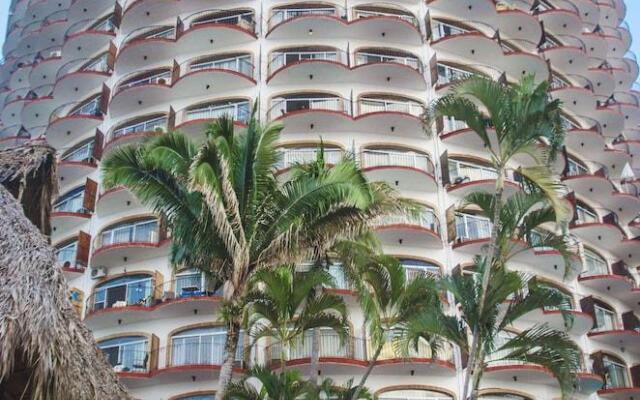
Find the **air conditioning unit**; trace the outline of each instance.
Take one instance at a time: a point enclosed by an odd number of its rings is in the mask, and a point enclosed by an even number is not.
[[[106,267],[93,267],[92,269],[91,267],[90,275],[92,279],[98,279],[106,276],[107,275],[107,271]]]

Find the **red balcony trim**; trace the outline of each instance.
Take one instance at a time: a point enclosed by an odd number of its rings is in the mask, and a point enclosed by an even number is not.
[[[594,280],[605,279],[610,280],[623,281],[629,283],[633,286],[634,282],[629,278],[624,276],[612,274],[604,274],[600,275],[593,275],[585,277],[578,277],[578,281],[580,282]]]
[[[449,361],[441,360],[433,358],[419,357],[410,357],[408,358],[393,358],[381,360],[376,361],[375,365],[378,366],[392,365],[403,364],[431,364],[438,365],[445,368],[455,371],[455,364]]]
[[[268,38],[270,34],[284,25],[293,22],[304,19],[323,19],[338,22],[346,27],[360,23],[365,23],[372,20],[390,20],[399,22],[408,25],[419,33],[419,28],[405,20],[401,18],[392,16],[374,16],[365,18],[361,18],[348,21],[338,16],[320,15],[303,15],[288,19],[277,24],[270,28],[264,37]]]
[[[319,360],[320,363],[331,364],[337,364],[350,366],[365,367],[368,365],[368,362],[366,361],[348,357],[320,357]],[[312,363],[310,357],[304,357],[286,361],[285,364],[287,366],[298,366]],[[280,361],[271,361],[270,364],[272,369],[279,368],[281,364]]]
[[[207,123],[212,121],[216,119],[195,119],[189,121],[183,122],[179,124],[174,127],[174,131],[178,131],[181,128],[187,127],[187,126],[200,123]],[[234,120],[234,125],[237,127],[242,128],[246,128],[248,124],[238,121]]]
[[[87,31],[83,31],[72,34],[66,37],[63,46],[72,39],[85,35],[93,35],[106,36],[110,36],[115,37],[115,33],[113,32],[104,31],[92,30],[85,30]]]
[[[93,71],[87,71],[81,70],[83,71],[77,71],[63,75],[60,79],[57,79],[54,85],[53,90],[55,91],[59,83],[67,79],[68,78],[75,76],[86,75],[99,75],[107,77],[111,76],[111,72]]]
[[[451,184],[447,186],[447,191],[454,191],[467,186],[485,184],[491,183],[495,183],[497,181],[494,179],[482,179],[484,180],[479,180],[464,182],[457,184]],[[504,181],[505,187],[510,186],[516,189],[520,189],[520,185],[508,180]]]
[[[73,217],[80,218],[84,218],[86,219],[91,217],[91,214],[87,213],[79,212],[59,212],[53,211],[55,212],[51,212],[50,218]]]
[[[467,37],[476,36],[490,41],[491,42],[495,43],[497,47],[497,43],[495,41],[484,34],[480,32],[475,31],[471,31],[469,32],[461,33],[453,35],[443,37],[437,40],[433,41],[431,41],[431,46],[442,43],[446,41],[451,39],[455,39],[461,37]]]
[[[151,306],[131,305],[123,307],[110,307],[85,313],[84,320],[88,320],[96,316],[107,314],[125,312],[154,312],[170,305],[182,303],[199,301],[218,302],[222,300],[222,296],[218,295],[211,296],[203,296],[183,297],[183,298],[167,300]]]
[[[640,387],[629,387],[627,388],[620,388],[602,389],[597,391],[597,394],[600,396],[611,394],[640,394]]]
[[[102,253],[112,250],[122,248],[158,248],[162,247],[170,242],[169,238],[155,242],[135,242],[119,243],[111,245],[102,246],[94,250],[91,256],[92,260],[96,256]]]
[[[586,336],[593,337],[599,336],[614,335],[619,335],[621,334],[640,337],[640,332],[634,331],[636,330],[620,329],[616,329],[614,330],[595,332],[589,332]]]
[[[510,370],[531,371],[541,372],[545,374],[554,379],[553,374],[547,369],[541,366],[537,365],[524,365],[516,364],[512,365],[504,365],[484,368],[485,373],[491,372],[510,371]]]
[[[97,164],[95,162],[87,161],[59,161],[58,163],[58,167],[82,167],[97,168]]]
[[[107,152],[111,147],[120,142],[132,139],[138,138],[158,136],[164,134],[163,132],[149,131],[138,132],[129,134],[110,140],[104,145],[103,149],[103,153]]]
[[[280,73],[280,72],[298,65],[309,64],[322,64],[335,65],[340,67],[346,70],[351,70],[346,63],[340,61],[326,60],[315,60],[311,59],[309,60],[301,60],[289,63],[279,68],[271,73],[267,78],[267,83],[269,83],[274,77]]]

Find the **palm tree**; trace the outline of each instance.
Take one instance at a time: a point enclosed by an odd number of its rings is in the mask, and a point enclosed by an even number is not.
[[[528,157],[532,162],[532,166],[518,168],[518,173],[544,192],[553,203],[558,221],[567,221],[569,217],[567,205],[560,200],[565,194],[564,187],[552,173],[550,165],[564,141],[564,130],[561,117],[561,102],[557,100],[551,101],[548,95],[549,84],[546,80],[536,86],[534,76],[526,76],[516,85],[512,86],[483,77],[473,77],[454,84],[449,93],[436,101],[426,115],[425,127],[428,134],[435,120],[445,117],[451,117],[464,123],[479,136],[490,155],[492,164],[497,176],[492,200],[493,204],[493,227],[490,240],[485,271],[482,282],[479,311],[483,310],[494,259],[498,258],[498,234],[502,228],[501,215],[506,177],[509,167],[517,157]],[[468,393],[468,385],[472,380],[469,374],[475,371],[476,361],[473,356],[476,352],[472,350],[465,380],[464,398]],[[475,350],[479,340],[479,332],[474,332],[471,347]]]
[[[322,269],[313,268],[309,271],[295,272],[295,266],[280,266],[273,268],[262,268],[256,271],[252,277],[247,296],[247,325],[254,342],[266,337],[275,339],[280,349],[281,375],[285,370],[287,349],[294,347],[304,341],[305,334],[313,329],[327,328],[337,333],[342,342],[348,334],[346,305],[342,297],[324,292],[316,296],[314,289],[318,286],[334,286],[332,275]]]
[[[383,183],[369,183],[353,159],[345,158],[321,176],[312,176],[300,172],[294,166],[290,179],[279,183],[274,172],[279,155],[276,145],[282,128],[280,124],[260,125],[253,115],[245,132],[235,134],[233,119],[223,117],[208,127],[204,143],[198,146],[180,133],[173,132],[142,144],[119,148],[108,154],[102,162],[104,187],[125,186],[142,202],[166,220],[172,236],[172,260],[174,264],[193,267],[212,275],[223,288],[222,318],[226,325],[227,335],[218,387],[222,393],[230,380],[238,340],[248,280],[256,269],[312,259],[338,240],[355,237],[369,230],[371,223],[377,216],[399,211],[400,206],[391,189]]]
[[[370,347],[368,366],[352,394],[352,400],[358,399],[365,384],[385,346],[390,347],[396,352],[397,339],[411,321],[421,315],[436,319],[442,311],[439,294],[436,289],[435,280],[431,277],[421,275],[414,278],[408,278],[404,268],[396,258],[371,251],[371,245],[365,241],[343,241],[334,246],[334,256],[343,266],[346,277],[356,290],[359,303],[364,315]],[[438,337],[425,334],[423,338],[430,347],[432,354],[436,355],[443,343]],[[408,355],[404,352],[401,356]]]
[[[488,257],[476,256],[473,273],[462,272],[440,280],[441,289],[451,293],[460,312],[460,317],[442,316],[435,320],[432,315],[421,316],[410,322],[402,337],[403,343],[414,343],[419,338],[437,335],[447,339],[458,345],[469,358],[467,369],[473,369],[467,376],[472,377],[468,394],[464,399],[477,399],[484,368],[500,361],[524,362],[539,365],[548,369],[558,381],[564,397],[572,391],[576,373],[580,365],[580,353],[578,348],[565,332],[552,329],[545,325],[536,325],[515,335],[510,334],[508,329],[526,314],[542,308],[554,308],[560,310],[567,326],[571,326],[570,302],[564,295],[540,282],[534,277],[508,270],[505,264],[521,252],[541,248],[557,251],[565,261],[565,275],[572,267],[573,245],[564,234],[541,230],[554,224],[557,218],[551,200],[543,193],[535,190],[529,193],[517,193],[510,197],[500,211],[502,227],[497,239],[497,257],[492,260],[494,264],[490,271],[489,286],[484,290],[483,283],[487,268]],[[475,193],[467,196],[467,204],[474,206],[491,219],[495,210],[492,194],[486,193]],[[478,337],[476,347],[468,338],[474,338]],[[471,365],[470,360],[475,359],[475,364]],[[486,302],[480,302],[484,296]]]

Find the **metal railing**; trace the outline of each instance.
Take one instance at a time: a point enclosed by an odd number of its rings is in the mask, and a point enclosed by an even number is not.
[[[112,245],[126,243],[157,243],[159,239],[159,226],[157,220],[152,220],[150,221],[141,221],[123,225],[113,228],[101,232],[96,241],[96,248]]]
[[[468,214],[457,213],[455,216],[456,239],[465,241],[470,240],[485,239],[491,237],[492,225],[489,219]]]
[[[226,332],[220,332],[186,335],[180,335],[171,338],[171,345],[170,349],[171,353],[170,366],[192,365],[221,365],[224,360],[224,353],[226,337]],[[242,364],[244,361],[244,342],[242,333],[236,350],[236,362]]]
[[[132,134],[142,132],[150,132],[160,130],[165,131],[167,127],[167,117],[161,116],[137,123],[119,128],[113,131],[111,136],[111,140],[126,136]]]
[[[105,286],[97,288],[91,296],[87,300],[87,313],[91,313],[100,310],[112,308],[117,308],[135,305],[146,306],[152,305],[155,284],[155,280],[151,277],[146,277],[134,281],[128,282],[115,283],[111,285],[107,283]]]
[[[317,148],[288,148],[279,150],[281,157],[276,164],[276,168],[280,170],[285,169],[297,164],[302,164],[309,163],[316,160],[319,149]],[[335,164],[341,160],[343,152],[339,149],[324,148],[324,159],[327,164]]]
[[[238,72],[246,76],[253,77],[253,71],[254,67],[251,61],[251,55],[243,55],[241,56],[227,58],[208,61],[194,62],[190,62],[188,65],[188,72],[201,71],[211,69],[218,69]]]
[[[356,8],[353,12],[355,19],[362,18],[389,17],[397,18],[416,26],[418,26],[418,22],[417,18],[412,15],[404,14],[389,12],[378,11],[362,10]]]
[[[426,228],[434,232],[439,233],[439,222],[433,210],[425,208],[416,215],[411,215],[407,214],[386,216],[380,218],[376,221],[376,225],[380,226],[401,225],[408,225],[419,226],[423,228]]]
[[[343,64],[347,64],[347,54],[340,50],[331,50],[329,51],[291,51],[275,52],[271,54],[271,60],[269,64],[269,70],[271,74],[287,65],[299,62],[322,61],[328,61],[339,62]]]
[[[409,101],[404,101],[370,98],[361,98],[358,102],[359,115],[381,112],[395,112],[408,114],[419,117],[424,113],[424,108],[420,103]]]
[[[438,21],[433,21],[432,26],[432,40],[436,41],[446,37],[455,36],[471,32],[467,29],[463,28],[453,25]]]
[[[86,211],[84,207],[84,191],[80,191],[72,196],[63,199],[55,204],[54,204],[53,208],[54,212],[60,212],[83,213]]]
[[[61,157],[61,161],[80,162],[89,162],[93,160],[94,141],[91,141],[77,148],[66,154]]]
[[[585,208],[577,205],[575,210],[576,216],[576,224],[580,225],[581,224],[597,223],[600,221],[597,214]]]
[[[441,64],[437,65],[438,78],[437,83],[440,85],[444,85],[469,78],[477,75],[475,73],[456,68]]]
[[[367,346],[365,340],[355,337],[349,337],[342,341],[338,334],[332,331],[320,330],[319,339],[319,357],[332,357],[359,360],[366,360]],[[305,338],[299,338],[294,342],[292,346],[288,346],[282,352],[282,345],[276,341],[267,348],[267,354],[270,362],[274,364],[280,364],[283,352],[286,360],[292,360],[312,357],[312,332],[305,333]]]
[[[130,343],[125,343],[117,345],[101,347],[98,343],[98,348],[103,351],[108,361],[116,372],[147,372],[150,367],[149,363],[150,357],[150,353],[148,350],[148,342],[145,340],[140,340]]]
[[[77,241],[72,243],[68,244],[61,248],[55,250],[56,258],[58,263],[63,266],[66,264],[72,265],[76,262],[77,248]]]
[[[269,119],[274,119],[286,114],[293,112],[308,110],[312,110],[333,111],[346,113],[348,114],[350,109],[348,101],[339,97],[320,97],[310,96],[308,97],[284,98],[274,98],[271,103],[272,105],[269,111]]]
[[[422,63],[416,57],[406,56],[398,56],[382,54],[378,53],[362,52],[357,52],[354,56],[356,66],[357,65],[364,65],[374,63],[392,63],[404,65],[408,66],[420,72],[424,71],[423,70]]]
[[[497,172],[493,168],[477,165],[471,163],[449,159],[449,168],[450,180],[455,183],[461,183],[467,181],[474,181],[496,179],[497,177]]]
[[[273,10],[272,14],[268,21],[269,29],[285,21],[298,17],[315,15],[324,16],[339,16],[338,8],[333,7],[320,7],[316,8],[282,8]]]
[[[218,119],[224,116],[232,117],[236,121],[246,123],[249,121],[251,110],[249,100],[225,104],[215,104],[190,108],[182,111],[182,115],[181,122],[186,122],[196,120]]]
[[[595,255],[585,252],[583,259],[583,271],[581,275],[586,277],[591,276],[609,275],[609,267],[606,261]]]
[[[595,304],[594,309],[595,319],[594,326],[591,332],[602,332],[616,330],[617,328],[617,319],[615,313],[599,306]]]
[[[414,168],[433,174],[434,172],[434,167],[428,155],[411,152],[407,152],[383,150],[363,150],[363,161],[364,167],[391,166],[398,166]]]
[[[128,81],[119,85],[116,92],[119,92],[132,87],[144,85],[151,85],[155,84],[160,85],[171,85],[171,71],[164,71],[158,73],[143,77],[144,78],[135,79]]]

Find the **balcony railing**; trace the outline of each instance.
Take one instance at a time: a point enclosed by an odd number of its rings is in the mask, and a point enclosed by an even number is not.
[[[136,79],[123,83],[118,87],[118,91],[120,91],[133,87],[144,85],[154,85],[152,84],[161,85],[170,85],[171,81],[171,71],[164,71],[159,73],[149,75],[142,78]]]
[[[271,61],[269,65],[269,71],[272,73],[287,65],[300,62],[309,61],[329,61],[346,63],[346,53],[338,50],[332,50],[330,51],[296,51],[274,52],[271,56]]]
[[[171,339],[171,366],[194,365],[219,365],[223,364],[224,358],[224,352],[226,336],[226,332],[217,332],[210,334],[192,334],[180,335]],[[244,343],[241,335],[236,352],[236,362],[242,364],[244,359]]]
[[[349,113],[349,102],[339,97],[311,97],[289,98],[276,98],[272,100],[272,106],[269,112],[269,117],[272,119],[278,118],[279,116],[294,112],[308,110],[336,111],[337,112]]]
[[[53,206],[54,213],[55,212],[85,213],[86,211],[84,207],[84,190],[70,197],[64,199]]]
[[[188,67],[188,71],[191,72],[212,69],[220,69],[238,72],[246,76],[253,77],[253,66],[250,55],[245,55],[243,56],[233,57],[215,60],[191,63]]]
[[[599,332],[612,331],[617,329],[617,324],[616,317],[615,313],[611,311],[596,305],[594,308],[595,318],[595,325],[591,332]]]
[[[455,183],[461,183],[467,181],[475,181],[497,179],[497,172],[492,168],[481,166],[466,162],[455,160],[449,160],[449,168],[450,180]]]
[[[581,275],[585,277],[592,276],[609,275],[609,267],[606,261],[596,256],[592,255],[588,253],[585,253],[583,259],[583,266],[584,270]]]
[[[363,98],[358,102],[360,115],[381,112],[393,112],[409,114],[418,117],[422,115],[424,111],[424,107],[419,103],[408,101],[403,101],[383,99],[367,98]]]
[[[580,206],[576,206],[576,219],[575,224],[578,225],[594,223],[598,223],[600,221],[597,215],[589,210]]]
[[[274,10],[271,17],[269,21],[269,27],[271,28],[280,23],[294,18],[305,16],[317,15],[324,16],[338,16],[338,12],[336,8],[330,7],[319,7],[317,8],[290,8],[278,9]]]
[[[422,65],[420,61],[415,57],[403,56],[397,56],[381,54],[377,54],[364,52],[357,52],[354,57],[356,65],[363,65],[373,63],[392,63],[404,65],[408,66],[421,72],[422,70]]]
[[[61,248],[55,250],[56,257],[59,264],[64,266],[65,264],[70,265],[74,265],[76,261],[77,251],[77,242],[73,242]]]
[[[439,225],[438,220],[433,211],[429,209],[425,209],[420,211],[417,215],[407,215],[409,214],[386,216],[381,218],[377,221],[377,225],[381,226],[398,225],[413,225],[428,229],[439,234]]]
[[[363,155],[364,167],[392,166],[409,167],[433,174],[434,168],[429,157],[427,155],[409,152],[392,151],[384,150],[364,150]]]
[[[129,282],[124,282],[111,285],[107,285],[99,288],[87,299],[87,313],[89,313],[104,309],[125,307],[134,305],[147,306],[152,305],[154,291],[155,281],[152,277],[148,277]]]
[[[165,131],[167,127],[167,117],[163,116],[119,128],[113,131],[111,137],[112,140],[132,134],[142,132]]]
[[[605,389],[612,389],[627,388],[631,386],[628,375],[626,366],[618,363],[607,360],[604,360],[605,376]]]
[[[366,343],[362,338],[348,337],[343,342],[336,333],[321,329],[319,337],[319,357],[332,357],[362,360],[366,360]],[[309,331],[304,339],[300,338],[291,346],[284,349],[284,357],[288,360],[302,359],[311,357],[312,353],[312,333]],[[281,344],[276,342],[272,344],[269,348],[270,361],[277,364],[281,362]]]
[[[134,341],[134,342],[102,347],[98,343],[98,347],[105,353],[108,361],[116,372],[147,372],[149,369],[149,359],[148,342],[145,340]]]
[[[251,111],[250,110],[250,105],[248,101],[243,101],[239,102],[226,104],[210,105],[201,107],[188,109],[183,112],[183,122],[197,120],[218,119],[224,116],[228,116],[239,122],[246,123],[249,121]]]
[[[435,21],[432,24],[432,37],[434,41],[439,40],[446,37],[459,35],[464,34],[469,32],[469,30],[449,24],[443,22]]]
[[[471,72],[451,67],[446,65],[438,64],[437,69],[438,75],[438,79],[437,83],[440,85],[444,85],[469,78],[477,74]]]
[[[456,238],[459,240],[472,240],[485,239],[491,236],[492,225],[489,219],[467,214],[456,214],[455,218]]]
[[[276,165],[276,169],[285,169],[297,164],[303,164],[312,162],[316,160],[318,152],[318,148],[301,148],[299,149],[286,149],[280,150],[281,158]],[[339,149],[330,149],[324,148],[324,159],[327,164],[336,164],[342,157],[342,151]]]
[[[100,101],[101,99],[99,95],[92,100],[69,112],[68,116],[98,116],[100,113]]]
[[[414,16],[410,15],[389,12],[365,10],[355,9],[354,12],[354,16],[356,19],[361,18],[389,17],[397,18],[409,23],[415,26],[418,26],[418,20]]]
[[[158,221],[152,220],[133,223],[103,231],[99,236],[96,244],[96,248],[118,244],[131,243],[157,243],[159,238],[159,230]]]
[[[69,162],[91,162],[93,159],[94,142],[92,141],[81,146],[67,154],[62,157],[60,161]]]

